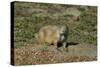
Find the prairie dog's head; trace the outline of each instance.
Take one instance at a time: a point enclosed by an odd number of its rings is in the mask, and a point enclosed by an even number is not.
[[[67,33],[67,26],[61,26],[60,29],[60,34],[64,35],[62,34]]]
[[[67,39],[68,33],[68,27],[66,26],[61,26],[59,30],[59,34],[60,36],[59,41],[65,41]]]

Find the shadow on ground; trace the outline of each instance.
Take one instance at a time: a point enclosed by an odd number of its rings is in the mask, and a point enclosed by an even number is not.
[[[74,45],[78,45],[80,43],[73,42],[70,42],[66,43],[66,48],[69,46]],[[57,47],[62,47],[64,45],[60,42],[58,42]]]

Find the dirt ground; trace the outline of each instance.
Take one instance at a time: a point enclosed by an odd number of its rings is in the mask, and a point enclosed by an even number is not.
[[[33,64],[47,64],[62,63],[75,62],[90,61],[96,61],[97,59],[97,46],[95,45],[90,44],[86,44],[82,43],[84,44],[70,45],[68,47],[68,52],[63,51],[63,52],[58,51],[53,45],[49,46],[39,45],[32,46],[34,45],[30,44],[24,47],[20,48],[16,48],[14,52],[15,53],[14,56],[15,54],[14,59],[15,65],[23,65],[30,64],[28,65]]]

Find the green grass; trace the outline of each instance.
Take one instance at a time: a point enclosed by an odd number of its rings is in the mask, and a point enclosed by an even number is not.
[[[53,4],[47,4],[31,3],[15,2],[14,7],[14,44],[15,48],[18,48],[24,46],[28,44],[33,44],[34,46],[34,36],[33,38],[34,33],[38,31],[42,26],[49,24],[54,24],[58,25],[61,24],[68,25],[70,30],[68,40],[69,41],[83,43],[96,44],[97,40],[97,8],[93,6],[92,7],[86,6],[85,5],[83,9],[83,6],[73,6],[69,5]],[[70,17],[71,17],[71,15],[67,15],[66,11],[67,9],[68,8],[76,8],[81,12],[80,19],[81,20],[77,21],[69,22],[71,21],[67,19]]]

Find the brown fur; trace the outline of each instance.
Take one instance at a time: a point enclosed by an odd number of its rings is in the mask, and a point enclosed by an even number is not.
[[[65,34],[69,32],[65,30],[67,30],[66,27],[67,26],[62,26],[52,25],[48,25],[43,27],[38,31],[40,32],[35,33],[35,37],[39,45],[40,44],[45,44],[49,45],[52,44],[57,46],[58,41],[59,41],[64,44],[66,43],[67,35]]]
[[[50,45],[51,44],[55,44],[56,45],[59,38],[60,37],[56,35],[58,35],[56,28],[57,30],[56,26],[54,27],[47,25],[49,26],[45,26],[40,29],[38,33],[35,33],[35,37],[39,44],[46,44]]]

